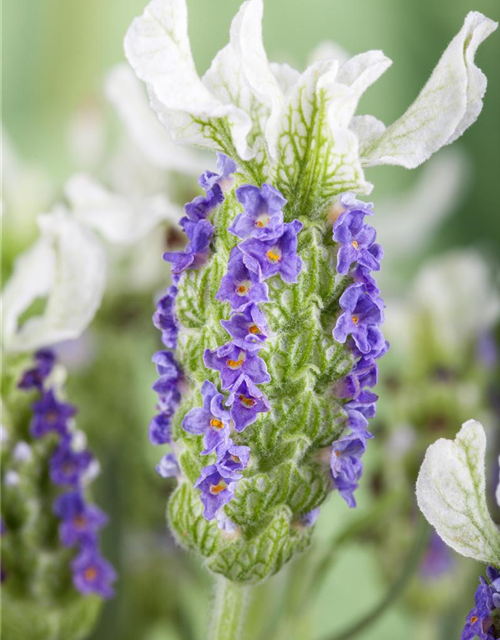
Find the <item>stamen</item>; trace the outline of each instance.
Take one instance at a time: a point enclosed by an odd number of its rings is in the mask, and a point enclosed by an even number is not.
[[[236,288],[236,294],[240,296],[246,296],[251,288],[252,284],[249,280],[240,282]]]
[[[267,227],[270,221],[270,216],[266,214],[263,214],[259,215],[255,222],[255,226],[259,228],[263,228]]]
[[[276,263],[277,262],[281,259],[281,251],[277,248],[276,247],[271,250],[266,251],[266,256],[270,262]]]
[[[259,334],[261,333],[259,328],[258,326],[254,324],[255,325],[251,325],[248,330],[249,330],[250,333],[255,334]]]
[[[226,490],[227,489],[227,485],[224,480],[221,479],[216,485],[210,485],[210,486],[209,490],[212,495],[217,495]]]
[[[97,569],[92,566],[87,568],[84,572],[84,576],[85,580],[89,581],[89,582],[94,580],[97,576]]]
[[[231,454],[230,456],[231,460],[238,464],[242,463],[241,462],[240,458],[238,456]]]
[[[83,528],[86,524],[86,519],[81,515],[74,517],[73,522],[74,526],[78,528]]]
[[[215,429],[219,430],[223,428],[223,422],[215,418],[212,418],[210,422],[210,426]]]
[[[230,369],[235,370],[239,368],[244,364],[245,360],[245,355],[243,351],[241,351],[238,360],[228,359],[226,362],[226,364]]]
[[[353,240],[352,243],[351,243],[354,248],[355,249],[357,250],[359,245],[357,241],[355,240]]]
[[[241,394],[240,396],[239,394],[239,399],[242,405],[246,408],[251,408],[255,406],[256,402],[256,400],[247,397]]]
[[[470,624],[474,624],[478,621],[478,617],[476,616],[472,616],[470,620]]]
[[[354,314],[351,318],[352,321],[355,326],[359,321],[359,317],[355,315]]]

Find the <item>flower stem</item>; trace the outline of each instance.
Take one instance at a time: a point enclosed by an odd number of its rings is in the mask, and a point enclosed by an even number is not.
[[[208,635],[208,640],[240,640],[248,597],[249,587],[231,581],[219,575],[216,580],[216,589],[211,622]]]

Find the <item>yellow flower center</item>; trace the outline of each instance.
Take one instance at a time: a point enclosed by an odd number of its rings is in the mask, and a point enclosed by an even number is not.
[[[477,616],[473,616],[472,618],[471,616],[470,623],[472,624],[474,624],[478,621],[478,617]]]
[[[246,408],[251,408],[255,406],[256,402],[256,400],[247,397],[241,394],[240,396],[239,394],[239,399],[242,405]]]
[[[239,356],[238,360],[229,359],[226,361],[226,365],[232,370],[234,370],[238,369],[244,364],[245,360],[245,355],[243,351],[241,351],[239,355]]]
[[[84,576],[85,580],[90,581],[94,581],[97,576],[97,570],[95,567],[91,566],[87,568],[86,568],[84,572]]]
[[[79,515],[80,516],[76,516],[73,521],[74,526],[78,528],[82,528],[84,527],[86,523],[86,519],[83,516]]]
[[[236,291],[237,295],[242,296],[246,296],[248,293],[251,287],[251,282],[249,281],[243,281],[241,282],[240,282],[236,289]]]
[[[210,486],[209,490],[212,495],[217,495],[226,490],[227,488],[227,484],[223,481],[225,480],[221,480],[215,485],[210,485]]]
[[[266,256],[269,262],[275,263],[279,261],[281,258],[281,252],[278,248],[274,247],[276,248],[271,249],[266,252]]]
[[[255,226],[259,228],[263,228],[267,227],[270,221],[270,217],[266,214],[263,214],[259,215],[255,222]]]
[[[255,334],[260,334],[260,330],[258,326],[254,324],[255,325],[251,325],[248,330],[249,330],[250,333]]]
[[[351,318],[352,321],[355,326],[359,321],[359,317],[355,315],[354,314]]]
[[[356,249],[357,251],[359,244],[358,246],[358,242],[355,240],[353,240],[352,243],[351,243],[355,250]]]
[[[219,430],[223,428],[223,422],[215,418],[212,418],[210,422],[210,426],[215,429]]]
[[[235,455],[231,454],[230,456],[232,460],[233,461],[238,464],[242,462],[241,461],[239,457]]]

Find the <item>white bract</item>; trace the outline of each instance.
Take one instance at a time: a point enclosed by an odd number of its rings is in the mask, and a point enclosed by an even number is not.
[[[473,62],[478,45],[496,28],[497,24],[477,12],[468,13],[461,31],[451,42],[421,93],[402,117],[388,127],[372,116],[356,116],[355,112],[361,95],[392,63],[381,51],[369,51],[344,62],[334,58],[317,60],[301,74],[288,66],[269,63],[262,41],[263,0],[249,0],[242,5],[232,24],[229,44],[218,53],[202,79],[196,71],[188,38],[186,0],[152,0],[141,17],[134,19],[125,39],[126,54],[138,77],[147,84],[152,108],[176,141],[219,150],[239,159],[241,170],[258,181],[268,180],[280,189],[290,201],[301,200],[300,190],[307,191],[307,202],[294,202],[294,206],[324,207],[337,194],[348,189],[368,194],[372,187],[364,178],[363,167],[384,164],[398,164],[408,168],[416,167],[441,147],[455,140],[479,115],[487,79]]]
[[[91,321],[100,304],[106,281],[106,260],[104,248],[93,232],[79,224],[65,208],[59,207],[53,213],[39,217],[40,236],[33,246],[17,259],[13,272],[3,291],[3,347],[9,351],[29,351],[79,336]],[[43,311],[21,323],[20,318],[37,299],[47,299]]]
[[[416,487],[417,500],[421,511],[440,536],[449,546],[462,555],[487,563],[500,565],[500,534],[498,526],[493,522],[487,507],[485,473],[486,436],[483,426],[475,420],[468,420],[454,440],[440,439],[428,448],[421,467]],[[500,486],[497,490],[497,500],[500,500]]]

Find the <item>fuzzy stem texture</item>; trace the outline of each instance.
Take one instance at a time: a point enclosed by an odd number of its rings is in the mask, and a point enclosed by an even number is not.
[[[211,622],[208,633],[208,640],[238,640],[242,637],[241,633],[247,608],[249,591],[250,587],[242,585],[226,579],[222,576],[217,576],[215,586],[216,590]]]

